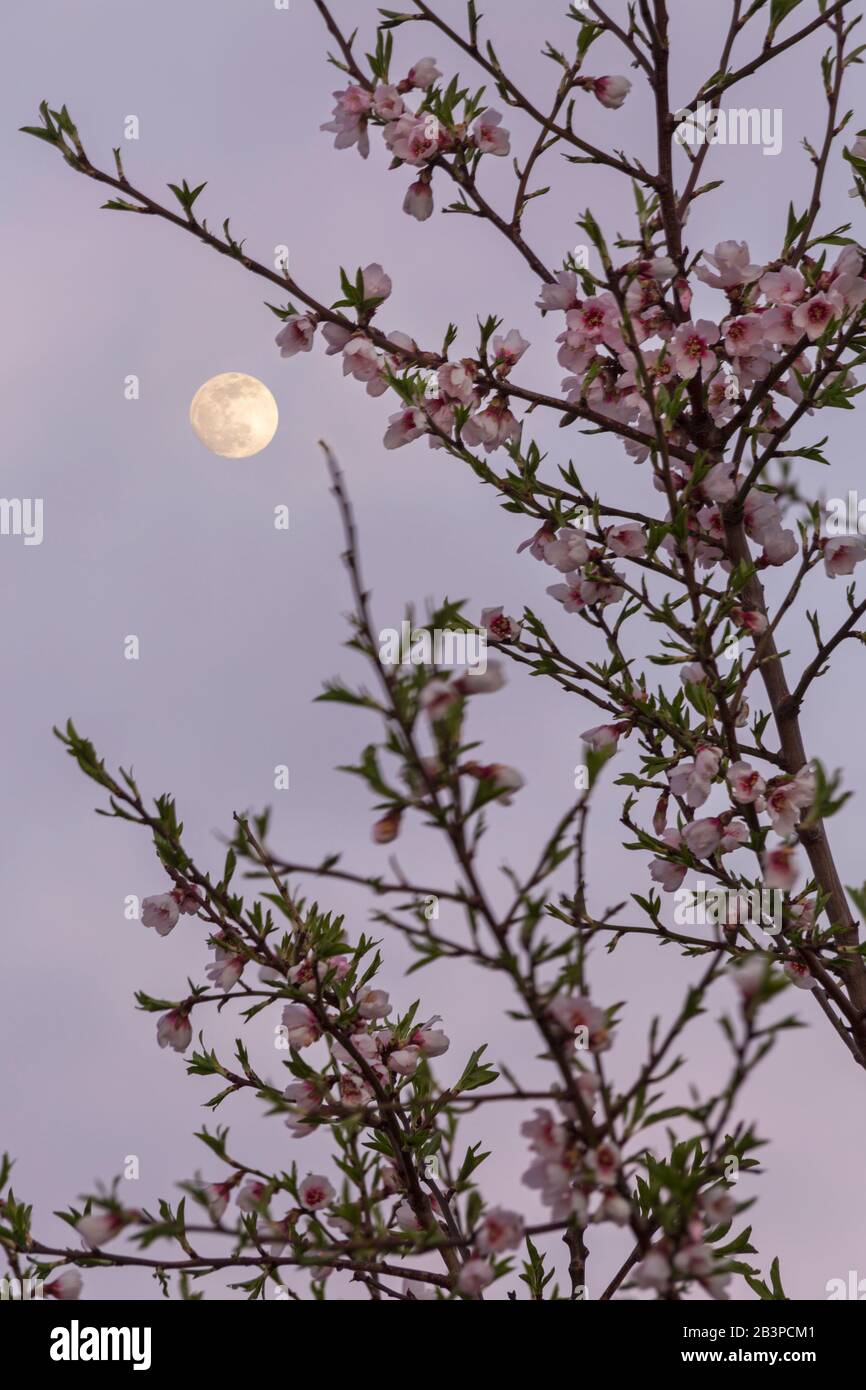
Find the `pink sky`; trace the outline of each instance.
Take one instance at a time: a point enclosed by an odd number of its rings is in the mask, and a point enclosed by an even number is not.
[[[379,144],[366,165],[321,134],[340,75],[326,65],[323,27],[309,0],[277,12],[267,0],[10,3],[6,19],[11,65],[0,97],[8,208],[2,233],[5,274],[6,495],[45,498],[45,543],[0,538],[6,665],[2,886],[7,939],[0,1012],[4,1141],[17,1156],[16,1193],[36,1203],[41,1238],[62,1237],[52,1212],[138,1154],[142,1176],[127,1200],[150,1208],[196,1169],[217,1176],[192,1131],[213,1118],[199,1106],[212,1090],[156,1046],[154,1019],[133,1011],[133,989],[171,996],[204,967],[199,928],[188,923],[165,942],[123,918],[124,897],[163,889],[145,835],[91,816],[96,797],[50,734],[69,715],[112,764],[133,764],[145,790],[175,792],[194,853],[214,867],[233,811],[274,802],[274,845],[303,863],[338,848],[350,869],[384,869],[387,851],[370,844],[371,803],[360,783],[336,773],[376,731],[361,714],[310,703],[326,677],[359,675],[358,660],[341,648],[348,597],[338,556],[341,539],[315,440],[326,436],[343,463],[357,509],[368,580],[381,626],[398,625],[406,602],[468,594],[473,613],[490,604],[535,606],[581,657],[587,628],[552,609],[541,567],[514,552],[529,530],[455,462],[421,442],[394,454],[381,449],[389,400],[372,401],[319,350],[285,363],[277,355],[267,287],[184,236],[149,219],[99,211],[100,190],[15,129],[34,120],[39,99],[69,105],[93,161],[107,168],[128,114],[140,117],[141,140],[123,146],[129,178],[158,197],[167,181],[209,182],[200,207],[215,225],[226,216],[261,261],[287,243],[293,275],[325,302],[338,297],[337,269],[381,261],[395,284],[382,323],[438,347],[450,319],[461,325],[457,349],[472,350],[475,318],[495,311],[532,341],[518,379],[555,392],[554,324],[534,311],[538,282],[508,244],[474,219],[438,215],[422,226],[400,213],[407,171],[391,173]],[[778,1253],[791,1297],[823,1297],[826,1281],[866,1265],[861,1169],[866,1130],[862,1079],[808,999],[785,997],[810,1026],[791,1035],[748,1086],[742,1107],[769,1139],[760,1201],[750,1214],[764,1267]],[[789,199],[802,208],[811,183],[801,138],[817,139],[825,116],[813,41],[738,88],[737,104],[783,109],[784,149],[773,159],[754,147],[715,150],[704,175],[727,184],[699,202],[686,234],[691,247],[746,238],[757,261],[777,255]],[[528,782],[511,808],[493,807],[484,863],[527,867],[542,836],[570,800],[582,729],[597,721],[588,708],[513,670],[508,688],[472,717],[490,758],[519,766]],[[389,940],[383,982],[402,1005],[422,991],[423,1011],[443,1014],[452,1045],[440,1073],[457,1075],[469,1050],[485,1041],[527,1081],[544,1077],[530,1033],[502,1016],[511,1002],[494,982],[441,965],[403,982],[406,950]],[[204,379],[230,369],[259,376],[277,396],[281,429],[264,455],[238,463],[209,456],[188,428],[188,402]],[[623,1079],[640,1056],[650,1015],[674,1010],[693,969],[669,950],[628,942],[593,968],[598,1002],[628,1001],[610,1067]],[[624,180],[550,156],[544,179],[556,187],[527,214],[527,235],[552,265],[582,238],[574,223],[588,205],[608,231],[629,229],[632,199]],[[862,684],[858,650],[844,650],[802,715],[807,748],[859,790],[866,758],[855,720]],[[544,106],[555,71],[538,50],[574,32],[555,6],[491,5],[489,20],[503,64]],[[585,480],[634,499],[648,484],[616,445],[534,417],[535,435],[555,464],[573,457]],[[595,907],[647,888],[646,858],[621,849],[616,788],[599,798],[591,834]],[[674,0],[674,105],[716,68],[724,7]],[[220,1112],[239,1150],[264,1165],[315,1167],[326,1141],[296,1142],[242,1099]],[[528,1160],[516,1110],[487,1111],[484,1136],[500,1150],[489,1164],[484,1192],[541,1220],[542,1210],[518,1182]],[[587,139],[652,160],[649,95],[640,82],[620,113],[587,100],[579,115]],[[862,469],[862,431],[848,412],[833,412],[799,437],[831,435],[832,485],[815,464],[807,486],[843,497]],[[710,1019],[693,1030],[685,1076],[710,1089],[726,1062],[714,1016],[735,1004],[733,987],[719,987]],[[863,880],[860,798],[830,828],[844,883]],[[441,849],[413,830],[398,843],[404,868],[453,881]],[[450,74],[457,62],[444,43],[413,24],[397,33],[398,68],[430,52]],[[830,170],[822,227],[831,228],[859,213],[840,154]],[[88,1272],[85,1293],[116,1298],[159,1296],[146,1275]],[[598,1293],[624,1253],[625,1236],[593,1233],[590,1296]],[[368,925],[365,895],[338,884],[317,891],[358,933]],[[795,670],[812,654],[806,620],[794,617],[784,635]],[[254,1064],[277,1073],[266,1025],[247,1030]],[[375,6],[336,0],[335,11],[371,37]],[[828,626],[844,603],[844,587],[815,580],[820,602]],[[491,198],[506,197],[512,176],[506,160],[484,174]],[[624,71],[614,42],[593,49],[598,71]],[[207,1036],[225,1051],[236,1030],[226,1011]],[[292,790],[274,794],[272,768],[289,764]],[[528,129],[508,112],[516,153],[528,149]],[[292,508],[288,535],[271,526],[278,502]],[[123,638],[139,635],[141,661],[123,660]],[[140,400],[124,400],[123,378],[137,374]],[[464,7],[448,0],[440,10],[459,23]]]

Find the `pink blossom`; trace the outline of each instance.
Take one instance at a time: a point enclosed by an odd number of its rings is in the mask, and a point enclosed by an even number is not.
[[[410,1037],[409,1042],[412,1047],[418,1049],[424,1056],[433,1057],[444,1054],[450,1046],[450,1040],[443,1031],[431,1028],[428,1024],[414,1029]]]
[[[269,1236],[264,1243],[271,1256],[276,1259],[281,1255],[286,1246],[293,1239],[294,1222],[288,1215],[280,1221],[269,1220],[264,1224]]]
[[[792,835],[800,818],[800,811],[811,805],[815,795],[815,776],[807,763],[792,779],[773,779],[768,787],[766,795],[766,808],[777,834],[783,837]]]
[[[435,724],[443,719],[451,708],[460,698],[460,694],[452,685],[442,678],[434,678],[425,685],[419,700],[420,706],[427,714],[431,722]]]
[[[385,1018],[392,1010],[393,1006],[386,991],[369,987],[360,991],[356,1000],[360,1017],[367,1019]]]
[[[632,84],[630,80],[624,76],[603,76],[592,80],[592,90],[597,99],[603,106],[613,109],[617,109],[622,106],[631,88]]]
[[[770,564],[774,566],[782,565],[792,558],[797,554],[799,547],[793,531],[779,527],[769,531],[764,540],[763,558]]]
[[[506,683],[505,668],[499,659],[490,657],[487,661],[486,669],[482,671],[479,667],[471,667],[462,675],[456,678],[454,682],[454,689],[465,696],[483,693],[495,693],[504,687]]]
[[[830,293],[835,302],[846,312],[860,306],[866,298],[866,281],[863,277],[864,263],[863,255],[858,245],[849,245],[842,249],[832,269],[830,277]]]
[[[160,936],[167,936],[174,927],[179,919],[180,911],[176,900],[172,894],[166,893],[143,899],[141,906],[141,916],[142,924],[148,928],[154,928]]]
[[[602,606],[619,603],[623,599],[625,591],[622,586],[622,576],[616,572],[613,577],[600,574],[582,578],[580,586],[580,594],[584,603],[589,605],[598,604]]]
[[[487,637],[490,642],[513,642],[519,639],[522,625],[520,621],[510,617],[505,616],[502,606],[493,608],[486,608],[481,611],[480,628],[487,632]]]
[[[470,448],[482,445],[487,452],[492,452],[503,444],[519,438],[520,426],[504,400],[496,399],[485,409],[470,416],[463,427],[462,436],[463,440]]]
[[[783,346],[794,346],[803,335],[794,322],[794,307],[789,304],[779,304],[763,314],[761,319],[764,338],[766,342]]]
[[[573,1189],[573,1174],[571,1168],[562,1162],[539,1159],[523,1174],[523,1182],[533,1190],[540,1190],[542,1204],[551,1208],[554,1219],[563,1219],[574,1210],[578,1195]]]
[[[433,115],[419,116],[406,112],[384,128],[383,136],[386,145],[394,157],[416,167],[423,167],[439,152],[442,133],[438,120]]]
[[[55,1277],[42,1288],[45,1296],[52,1297],[60,1301],[74,1301],[80,1298],[83,1285],[82,1275],[75,1266],[67,1266],[60,1268],[55,1268]]]
[[[385,448],[392,449],[402,446],[418,438],[428,430],[428,421],[423,411],[412,406],[401,410],[389,417],[389,427],[384,436],[383,443]]]
[[[602,1051],[609,1045],[609,1037],[607,1016],[604,1010],[595,1005],[582,994],[557,995],[548,1005],[548,1011],[566,1032],[572,1034],[579,1028],[586,1028],[588,1045],[592,1051]]]
[[[437,374],[438,386],[443,397],[460,402],[466,406],[475,403],[475,393],[474,382],[477,369],[475,364],[470,358],[455,362],[447,362],[440,367]]]
[[[650,875],[654,881],[659,883],[663,890],[667,892],[674,892],[679,888],[685,876],[687,869],[685,864],[671,861],[661,857],[655,857],[650,863]],[[671,849],[676,851],[681,847],[682,837],[679,831],[672,828],[662,832],[659,839]]]
[[[458,1276],[457,1285],[459,1291],[469,1297],[477,1297],[492,1281],[494,1276],[492,1267],[487,1260],[479,1258],[470,1258],[462,1267]]]
[[[342,352],[347,343],[356,335],[356,330],[337,324],[328,322],[323,325],[322,334],[328,345],[326,349],[326,355],[334,355]]]
[[[650,874],[653,880],[658,882],[664,892],[675,892],[681,885],[686,873],[686,865],[672,862],[655,856],[650,865]]]
[[[234,1183],[230,1180],[225,1182],[208,1184],[203,1188],[202,1193],[207,1205],[209,1214],[215,1223],[219,1223],[225,1212]]]
[[[667,1287],[670,1282],[672,1273],[670,1264],[667,1258],[661,1251],[651,1249],[634,1273],[633,1282],[637,1287],[650,1289],[661,1290]]]
[[[816,987],[817,981],[806,966],[798,961],[790,960],[785,963],[783,969],[789,980],[798,988],[811,990]]]
[[[587,1166],[598,1182],[603,1186],[611,1186],[615,1184],[621,1163],[621,1156],[618,1148],[612,1141],[604,1141],[594,1150],[587,1154]]]
[[[391,1196],[401,1190],[403,1186],[403,1180],[398,1171],[392,1163],[383,1163],[379,1168],[379,1180],[381,1180],[383,1190]]]
[[[690,663],[683,665],[680,674],[680,679],[684,685],[691,684],[698,685],[706,682],[708,676],[700,663]]]
[[[380,83],[375,89],[373,95],[373,109],[378,117],[386,121],[396,120],[404,111],[404,103],[397,87],[391,84]]]
[[[764,267],[750,263],[748,243],[726,240],[716,245],[712,255],[704,251],[704,258],[716,273],[704,266],[699,266],[695,272],[697,278],[714,288],[723,289],[732,288],[754,282],[762,273]]]
[[[232,988],[240,978],[246,963],[245,957],[220,947],[216,947],[214,962],[206,968],[206,975],[216,987],[226,992]]]
[[[518,330],[512,329],[504,336],[496,334],[493,338],[493,368],[503,374],[507,374],[520,359],[529,346],[529,342],[522,337]]]
[[[276,336],[275,341],[280,348],[280,355],[284,358],[289,358],[300,352],[307,352],[311,350],[317,322],[309,315],[299,315],[295,314],[290,317]]]
[[[818,293],[794,310],[792,318],[793,324],[813,342],[821,337],[829,322],[839,314],[839,306],[826,294]]]
[[[793,267],[783,266],[778,272],[766,272],[761,278],[758,286],[771,304],[797,304],[802,297],[806,286],[804,278],[800,272]]]
[[[596,726],[580,734],[581,739],[591,747],[597,750],[617,748],[619,739],[629,726],[627,722],[623,721],[618,723]]]
[[[312,1011],[305,1005],[297,1003],[290,1003],[283,1008],[282,1015],[282,1025],[287,1031],[287,1036],[290,1046],[300,1050],[313,1044],[321,1035],[318,1023]]]
[[[585,535],[581,530],[569,527],[562,527],[555,538],[542,543],[543,557],[546,562],[561,572],[568,573],[585,564],[589,558],[589,548]]]
[[[418,1232],[424,1229],[412,1207],[408,1201],[401,1201],[395,1209],[394,1214],[394,1221],[402,1230]]]
[[[518,1213],[500,1207],[488,1209],[483,1215],[477,1237],[477,1248],[484,1254],[503,1252],[508,1249],[517,1249],[523,1239],[524,1223],[522,1218]]]
[[[607,1190],[604,1194],[601,1201],[592,1216],[592,1221],[596,1223],[608,1221],[620,1226],[626,1226],[631,1222],[632,1208],[628,1200],[615,1191]]]
[[[672,791],[676,796],[684,798],[687,804],[693,808],[703,805],[709,796],[712,782],[718,772],[721,756],[720,750],[703,745],[697,750],[694,760],[682,762],[668,774]]]
[[[761,953],[753,952],[747,957],[739,959],[731,968],[734,981],[744,1000],[748,1003],[762,993],[768,980],[770,966],[767,957]]]
[[[565,1144],[567,1131],[564,1124],[556,1119],[550,1109],[536,1108],[534,1112],[535,1119],[524,1121],[521,1125],[521,1134],[529,1139],[531,1149],[542,1158],[551,1160],[559,1157]]]
[[[563,270],[555,273],[553,282],[542,286],[536,306],[543,311],[557,310],[566,311],[576,306],[577,302],[577,275],[572,271]]]
[[[546,592],[562,604],[566,612],[576,613],[586,607],[586,601],[582,596],[582,589],[583,579],[580,573],[576,571],[565,575],[565,582],[547,587]]]
[[[568,345],[576,348],[603,343],[617,350],[623,350],[625,345],[620,326],[620,309],[613,295],[607,292],[598,296],[586,298],[577,308],[569,310],[566,315],[567,330],[565,335]]]
[[[177,903],[182,915],[195,915],[202,906],[202,899],[198,891],[187,884],[181,882],[172,890],[171,895]]]
[[[750,609],[739,607],[733,607],[730,612],[731,620],[754,636],[759,636],[768,630],[768,622],[766,616],[757,609]]]
[[[700,485],[702,494],[711,501],[720,504],[732,500],[737,490],[735,481],[732,475],[732,465],[727,462],[721,462],[713,466],[702,479]]]
[[[348,340],[343,349],[343,373],[361,381],[368,381],[378,376],[381,363],[379,355],[373,343],[363,335],[359,334]]]
[[[547,547],[555,540],[555,536],[545,525],[517,547],[518,554],[528,549],[532,557],[540,561],[545,560]]]
[[[184,1052],[192,1040],[192,1028],[187,1014],[181,1009],[174,1009],[164,1015],[158,1020],[157,1029],[157,1037],[160,1048],[170,1047],[177,1052]]]
[[[479,115],[472,126],[472,139],[477,148],[483,153],[487,153],[499,156],[508,155],[510,148],[509,132],[501,127],[502,114],[492,109],[488,109]]]
[[[315,1082],[309,1079],[291,1084],[284,1089],[284,1098],[292,1103],[286,1123],[293,1131],[296,1137],[303,1137],[312,1131],[312,1126],[301,1123],[304,1118],[320,1108],[322,1103],[322,1098]]]
[[[709,320],[699,320],[695,323],[684,323],[676,331],[671,343],[671,349],[674,365],[679,375],[686,380],[691,380],[701,369],[706,377],[716,368],[717,358],[709,345],[719,339],[719,328]]]
[[[767,535],[781,527],[781,514],[776,500],[769,493],[754,489],[747,494],[744,503],[744,523],[748,534],[761,543]]]
[[[737,761],[730,765],[727,774],[727,779],[733,799],[741,804],[752,804],[761,797],[765,789],[765,783],[757,771],[744,761]]]
[[[373,1096],[373,1090],[366,1080],[351,1070],[341,1073],[339,1081],[340,1099],[347,1108],[360,1109],[369,1104]]]
[[[335,1041],[332,1045],[332,1054],[334,1058],[347,1064],[355,1064],[354,1052],[372,1064],[378,1063],[380,1052],[380,1045],[390,1041],[391,1035],[387,1030],[381,1030],[374,1036],[364,1032],[358,1032],[352,1035],[350,1040],[353,1051],[349,1052],[341,1043]]]
[[[405,195],[403,205],[403,211],[419,221],[425,221],[432,215],[434,208],[434,202],[432,188],[429,179],[422,177],[410,184]]]
[[[416,1070],[422,1057],[419,1051],[412,1047],[402,1047],[391,1052],[387,1059],[387,1066],[393,1071],[410,1077]]]
[[[257,1180],[249,1180],[239,1191],[236,1198],[237,1204],[242,1211],[250,1213],[261,1209],[268,1195],[268,1185]]]
[[[628,522],[609,528],[605,532],[605,538],[608,546],[617,556],[633,558],[643,557],[646,553],[646,536],[640,524],[635,522]]]
[[[349,965],[345,956],[330,956],[323,960],[318,958],[313,951],[309,951],[302,961],[288,971],[288,980],[309,994],[315,993],[317,981],[321,981],[327,976],[333,973],[337,979],[343,979],[348,972]]]
[[[388,298],[392,291],[392,281],[379,263],[371,263],[362,270],[363,297],[365,301],[376,300],[382,301]]]
[[[812,929],[815,923],[815,899],[811,899],[790,904],[789,910],[792,921],[799,930],[804,931]]]
[[[455,419],[455,413],[453,404],[439,397],[425,397],[425,409],[429,421],[435,430],[441,431],[448,436],[452,435]],[[436,449],[445,447],[444,442],[435,434],[431,432],[429,440],[430,447]]]
[[[437,81],[442,75],[436,64],[436,60],[428,56],[418,61],[409,71],[406,81],[410,87],[421,89],[427,89]]]
[[[761,861],[763,870],[764,883],[767,888],[790,891],[796,882],[799,872],[796,860],[796,851],[794,846],[780,845],[763,853]]]
[[[728,822],[724,827],[719,849],[722,855],[732,852],[749,842],[750,834],[747,825],[741,820],[735,819]]]
[[[763,340],[763,324],[761,315],[750,313],[726,321],[724,332],[724,347],[730,356],[749,355],[756,351]]]
[[[714,1264],[713,1253],[710,1247],[701,1241],[690,1245],[683,1246],[674,1257],[674,1265],[680,1273],[703,1280],[710,1275]]]
[[[621,363],[626,369],[619,378],[618,384],[620,389],[631,388],[624,396],[628,406],[639,412],[649,424],[651,420],[651,408],[645,397],[644,375],[648,377],[655,397],[657,388],[670,382],[674,374],[674,370],[670,355],[666,350],[643,349],[643,360],[644,374],[641,373],[637,357],[628,350],[619,352]]]
[[[304,1208],[311,1211],[317,1210],[324,1206],[335,1197],[335,1190],[327,1178],[320,1175],[308,1174],[300,1184],[298,1190],[299,1201]]]
[[[76,1223],[76,1230],[85,1242],[93,1249],[101,1248],[118,1234],[125,1224],[124,1214],[118,1211],[105,1209],[90,1213],[80,1218]]]
[[[507,806],[512,804],[513,794],[525,785],[525,780],[518,770],[508,765],[497,763],[484,765],[473,762],[465,765],[461,770],[477,778],[498,792],[505,793],[498,798],[500,804]]]
[[[735,1213],[736,1205],[733,1199],[723,1186],[718,1185],[700,1193],[700,1200],[701,1207],[709,1226],[714,1227],[722,1224],[730,1219]]]
[[[834,578],[840,575],[851,575],[856,565],[866,559],[866,539],[860,536],[839,536],[823,541],[822,545],[825,570],[829,577]]]
[[[682,838],[690,852],[698,858],[703,858],[713,853],[719,847],[722,837],[722,827],[720,819],[716,816],[692,821],[682,829]]]
[[[348,88],[342,91],[335,91],[336,104],[333,109],[333,120],[320,126],[322,130],[335,133],[335,148],[342,149],[357,144],[359,152],[364,159],[369,155],[369,135],[367,125],[367,117],[373,101],[372,95],[363,88],[355,84],[350,84]]]

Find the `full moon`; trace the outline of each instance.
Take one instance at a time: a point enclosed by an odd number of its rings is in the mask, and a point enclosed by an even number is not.
[[[209,379],[196,392],[191,403],[189,415],[193,429],[200,440],[213,453],[226,458],[246,458],[261,452],[271,441],[278,426],[278,411],[276,402],[270,390],[259,380],[243,373],[226,372]]]

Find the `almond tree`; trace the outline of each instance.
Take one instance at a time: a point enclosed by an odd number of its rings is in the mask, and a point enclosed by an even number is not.
[[[248,1087],[299,1138],[326,1126],[336,1169],[329,1175],[265,1171],[223,1127],[200,1133],[223,1178],[182,1183],[185,1198],[154,1213],[124,1208],[115,1183],[64,1214],[87,1248],[51,1248],[32,1234],[30,1209],[8,1192],[0,1235],[14,1272],[39,1274],[58,1298],[79,1295],[79,1267],[143,1265],[184,1298],[203,1275],[229,1269],[252,1298],[300,1268],[319,1297],[329,1273],[346,1271],[375,1298],[480,1297],[489,1285],[536,1299],[587,1296],[594,1224],[622,1226],[625,1258],[600,1298],[644,1288],[667,1300],[694,1295],[785,1298],[778,1269],[755,1266],[735,1182],[763,1140],[738,1110],[741,1087],[793,1019],[765,1008],[789,984],[803,988],[855,1063],[866,1067],[866,964],[857,920],[866,892],[842,887],[826,825],[851,795],[803,742],[799,712],[866,609],[851,580],[844,623],[828,635],[819,615],[824,580],[852,574],[866,552],[859,534],[828,534],[799,474],[826,457],[797,427],[819,410],[853,407],[856,367],[866,359],[864,253],[846,226],[824,225],[821,198],[831,157],[849,161],[856,199],[866,200],[866,134],[851,135],[842,90],[848,67],[861,61],[850,0],[820,0],[799,29],[801,0],[732,0],[724,47],[686,108],[671,111],[666,0],[638,0],[619,21],[593,0],[570,8],[575,40],[567,53],[547,43],[556,88],[538,104],[505,72],[472,0],[460,30],[419,0],[406,12],[383,10],[366,57],[326,3],[316,0],[342,79],[327,132],[363,158],[381,137],[400,176],[405,214],[424,222],[444,194],[447,212],[479,218],[510,242],[537,290],[536,310],[563,316],[557,361],[567,376],[546,395],[519,383],[525,336],[492,316],[480,324],[474,351],[457,358],[458,324],[435,347],[378,326],[392,281],[379,263],[341,274],[337,300],[253,259],[225,221],[217,232],[196,211],[205,185],[169,184],[177,210],[134,186],[115,149],[113,172],[92,163],[69,112],[44,105],[33,135],[55,147],[74,170],[112,189],[106,208],[163,219],[280,289],[276,343],[285,359],[324,344],[371,396],[395,395],[383,446],[430,445],[467,467],[532,529],[521,550],[554,573],[546,592],[580,622],[578,659],[553,639],[540,613],[486,609],[477,621],[447,601],[412,631],[415,662],[395,667],[384,661],[344,478],[326,446],[353,601],[349,646],[370,665],[370,687],[331,682],[321,698],[369,710],[380,731],[353,768],[378,803],[373,842],[389,845],[411,817],[449,846],[456,880],[443,888],[393,868],[348,870],[334,852],[314,866],[295,864],[270,843],[268,815],[238,816],[224,868],[210,872],[189,858],[173,798],[146,799],[130,771],[114,774],[70,722],[58,737],[108,799],[101,812],[147,828],[169,884],[143,904],[142,923],[167,937],[183,913],[201,922],[214,961],[178,998],[137,997],[141,1009],[158,1014],[157,1041],[186,1055],[189,1073],[218,1079],[212,1108]],[[803,209],[792,203],[775,245],[754,251],[733,238],[708,249],[688,244],[689,210],[719,186],[703,180],[714,123],[738,84],[793,46],[814,40],[827,102],[826,129],[807,149],[814,175]],[[542,841],[529,867],[505,869],[511,904],[502,910],[478,858],[490,803],[510,805],[523,784],[518,770],[481,757],[472,706],[501,687],[510,661],[594,707],[576,797]],[[299,879],[360,883],[372,894],[376,927],[402,935],[423,967],[442,958],[507,977],[519,1016],[549,1065],[549,1086],[537,1092],[478,1049],[452,1067],[439,1020],[382,988],[380,942],[299,895]],[[650,1028],[644,1061],[628,1083],[612,1080],[604,1063],[629,1005],[602,1006],[591,988],[592,955],[646,935],[694,962],[679,1014]],[[578,223],[594,253],[549,268],[526,238],[527,208],[546,193],[538,171],[551,152],[629,179],[636,205],[630,234],[613,236],[588,209]],[[629,905],[598,906],[587,875],[586,836],[593,791],[625,749],[624,846],[644,858],[650,886]],[[554,466],[531,435],[536,411],[552,411],[562,428],[615,436],[660,496],[648,512],[588,488],[574,463]],[[527,1226],[517,1178],[512,1209],[485,1203],[481,1145],[460,1143],[460,1121],[488,1105],[510,1103],[531,1161],[522,1181],[539,1192],[550,1219]],[[720,1018],[731,1070],[717,1094],[690,1073],[689,1103],[665,1102],[668,1081],[683,1070],[682,1035],[734,980],[740,1004]],[[655,167],[580,136],[580,102],[597,101],[614,113],[628,99],[651,103],[656,133]],[[200,1010],[237,1003],[248,1027],[275,1027],[291,1080],[257,1075],[242,1039],[228,1062],[205,1043]],[[485,671],[456,674],[435,657],[434,633],[480,629],[499,653]],[[400,29],[469,62],[483,86],[467,87],[426,55],[407,68],[393,50]],[[803,602],[816,652],[803,670],[779,646],[779,627]],[[667,894],[690,901],[689,873],[712,886],[694,930],[673,929]],[[484,188],[486,160],[512,157],[513,201],[497,208]],[[586,70],[598,51],[617,52],[634,77]],[[712,318],[691,314],[695,280],[716,294]],[[493,96],[533,133],[517,150]],[[123,1233],[139,1253],[105,1251]],[[234,879],[240,864],[254,887],[242,894]]]

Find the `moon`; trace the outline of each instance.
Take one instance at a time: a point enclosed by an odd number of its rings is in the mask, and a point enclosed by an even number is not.
[[[239,372],[224,372],[206,381],[196,392],[191,403],[189,417],[193,430],[204,445],[213,453],[224,458],[247,458],[259,453],[271,442],[278,425],[278,411],[276,402],[270,390],[257,378]]]

